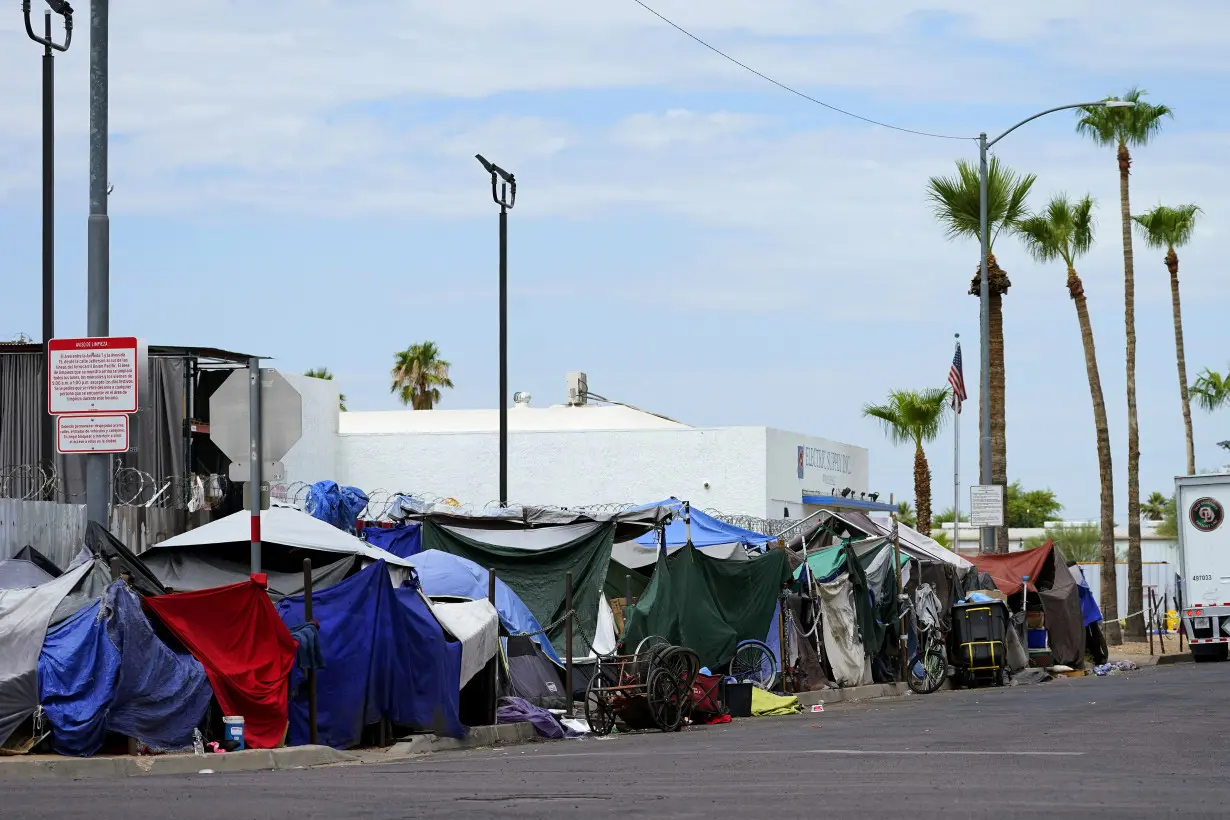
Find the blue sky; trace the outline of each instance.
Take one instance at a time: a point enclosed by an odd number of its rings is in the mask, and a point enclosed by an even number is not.
[[[236,2],[131,0],[112,9],[112,330],[158,343],[211,345],[271,355],[279,368],[330,367],[355,410],[395,408],[386,377],[394,350],[431,338],[454,365],[445,407],[494,407],[496,396],[496,213],[476,151],[515,172],[521,185],[510,228],[510,389],[531,391],[538,405],[562,400],[564,371],[585,369],[593,391],[699,425],[763,424],[869,446],[873,486],[908,498],[912,493],[912,453],[889,445],[859,409],[895,387],[943,386],[955,331],[963,335],[971,398],[976,399],[978,302],[964,293],[977,262],[976,245],[947,241],[925,202],[926,178],[951,172],[955,157],[977,158],[974,142],[932,139],[876,128],[799,99],[729,64],[628,1],[336,0]],[[962,0],[862,3],[803,0],[658,0],[659,11],[764,72],[839,107],[910,128],[966,136],[1000,129],[1039,109],[1143,86],[1177,112],[1156,144],[1135,153],[1133,209],[1195,201],[1206,211],[1192,246],[1180,252],[1189,375],[1228,364],[1223,323],[1230,297],[1218,277],[1230,203],[1226,32],[1230,8],[1217,0],[997,3]],[[996,249],[1014,284],[1005,302],[1009,476],[1056,491],[1069,517],[1095,517],[1098,489],[1090,403],[1074,312],[1059,267],[1036,264],[1009,238]],[[1069,114],[1055,114],[1012,134],[997,150],[1004,162],[1038,174],[1034,205],[1058,191],[1093,194],[1099,203],[1099,242],[1082,264],[1110,416],[1121,524],[1126,506],[1122,270],[1114,155],[1075,136]],[[0,17],[0,336],[39,335],[39,51],[22,33],[19,10]],[[1136,243],[1142,491],[1169,490],[1184,461],[1168,284],[1160,253]],[[83,2],[74,47],[58,60],[58,335],[84,332],[88,26]],[[951,432],[930,447],[937,509],[951,505]],[[1219,467],[1219,421],[1195,410],[1198,466]],[[962,417],[963,477],[976,477],[976,400]]]

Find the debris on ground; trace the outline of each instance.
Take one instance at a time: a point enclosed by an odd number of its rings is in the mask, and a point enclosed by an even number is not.
[[[1098,676],[1104,676],[1119,672],[1136,670],[1140,668],[1135,662],[1126,659],[1099,665],[1094,667],[1093,673]]]

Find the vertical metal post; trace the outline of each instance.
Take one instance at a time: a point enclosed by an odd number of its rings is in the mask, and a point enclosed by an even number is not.
[[[89,116],[90,125],[89,202],[87,249],[88,309],[87,320],[87,334],[92,337],[109,336],[109,219],[107,213],[108,176],[108,40],[109,0],[90,0],[90,93]],[[86,455],[87,519],[106,527],[108,523],[111,498],[111,456],[104,454]]]
[[[251,574],[261,573],[261,553],[262,457],[263,445],[261,437],[261,385],[260,358],[252,357],[249,362],[250,398],[250,478],[249,487],[251,511],[250,528],[251,550]]]
[[[896,580],[897,593],[896,598],[896,618],[898,626],[898,647],[900,678],[902,682],[908,682],[907,655],[907,640],[906,625],[903,620],[901,609],[901,598],[903,594],[903,588],[900,569],[901,557],[897,513],[891,513],[894,557],[894,573]]]
[[[112,581],[118,580],[120,576],[120,563],[118,557],[112,557],[109,562],[110,572]]]
[[[502,203],[499,219],[499,416],[499,498],[501,507],[506,507],[508,502],[508,412],[507,349],[507,209]]]
[[[1167,625],[1168,619],[1167,615],[1168,605],[1168,593],[1164,591],[1161,603],[1160,621],[1158,630],[1159,650],[1162,655],[1166,654],[1164,642],[1167,631]],[[1155,606],[1158,601],[1154,593]]]
[[[779,641],[779,649],[777,661],[780,680],[781,691],[786,692],[790,691],[787,685],[787,669],[789,661],[789,649],[787,641],[786,620],[786,609],[787,601],[785,596],[779,593],[778,623]]]
[[[55,294],[54,259],[54,54],[52,47],[52,18],[49,10],[45,16],[45,42],[42,63],[43,96],[42,149],[43,176],[42,229],[42,330],[44,366],[49,367],[49,343],[54,337]],[[50,402],[49,379],[44,378],[41,387],[44,397],[43,413],[40,419],[40,460],[53,472],[56,464],[55,419],[47,411]],[[45,482],[44,498],[52,501],[53,482]]]
[[[952,544],[953,552],[959,555],[960,551],[959,533],[960,529],[960,413],[958,409],[960,405],[955,397],[954,398],[954,424],[954,494],[953,517]],[[956,351],[960,350],[959,333],[955,333]]]
[[[990,325],[988,191],[987,137],[984,131],[979,136],[980,201],[979,206],[980,236],[980,404],[980,484],[989,486],[992,482],[990,351]],[[982,527],[979,552],[986,553],[997,551],[994,527]]]
[[[308,691],[308,706],[309,744],[318,745],[317,681],[315,668],[308,668],[306,675],[306,680]],[[310,558],[304,558],[303,566],[304,623],[310,623],[313,619],[313,589],[312,564]]]
[[[1148,612],[1148,617],[1144,619],[1149,640],[1150,657],[1154,655],[1154,646],[1155,616],[1156,612],[1153,590],[1151,586],[1148,590],[1147,602]]]
[[[627,608],[633,605],[632,586],[631,574],[625,574],[625,613]],[[627,615],[624,619],[626,624]]]
[[[573,643],[574,617],[572,613],[573,605],[573,581],[572,572],[567,572],[565,578],[566,642],[566,659],[565,672],[566,716],[571,718],[574,714],[573,703]]]
[[[497,721],[499,693],[498,688],[498,666],[500,655],[497,647],[497,652],[490,662],[490,668],[488,674],[488,683],[490,691],[490,725],[496,725]],[[488,587],[487,598],[493,608],[496,607],[496,576],[493,570],[488,570]],[[497,617],[497,642],[499,639],[499,623]]]
[[[1176,608],[1179,618],[1178,630],[1179,640],[1179,652],[1183,651],[1185,636],[1185,622],[1183,618],[1183,604],[1181,594],[1181,586],[1176,586]]]

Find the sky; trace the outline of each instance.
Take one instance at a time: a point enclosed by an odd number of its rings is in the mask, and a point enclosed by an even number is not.
[[[912,496],[912,448],[894,447],[860,410],[892,389],[944,386],[956,332],[962,336],[970,398],[960,422],[963,484],[977,477],[978,300],[965,294],[979,258],[975,242],[947,240],[926,199],[926,180],[978,155],[975,141],[1044,108],[1102,98],[1137,84],[1176,112],[1155,143],[1134,152],[1133,211],[1194,201],[1205,210],[1191,246],[1179,250],[1189,382],[1205,367],[1227,367],[1224,319],[1230,298],[1217,262],[1230,212],[1229,5],[1220,0],[1041,0],[1013,5],[962,0],[646,0],[662,14],[758,71],[827,103],[888,124],[967,139],[925,137],[867,124],[791,94],[720,57],[629,0],[344,0],[185,0],[112,3],[110,47],[111,331],[161,344],[207,345],[273,357],[272,366],[291,371],[328,366],[354,410],[395,409],[388,376],[394,351],[433,339],[453,368],[443,409],[497,406],[497,212],[477,152],[515,173],[519,183],[509,236],[510,391],[530,391],[537,406],[563,401],[565,371],[585,370],[593,392],[701,426],[765,425],[869,447],[872,489]],[[1035,263],[1014,238],[995,246],[1013,284],[1005,302],[1008,474],[1030,488],[1052,488],[1070,519],[1097,517],[1098,479],[1092,413],[1078,329],[1061,265]],[[1098,202],[1098,241],[1078,266],[1088,295],[1111,428],[1119,523],[1126,523],[1126,419],[1122,259],[1115,155],[1075,134],[1072,111],[1033,121],[995,147],[1002,162],[1038,176],[1031,205],[1040,209],[1053,193],[1092,194]],[[40,59],[15,7],[0,16],[0,338],[40,334]],[[85,335],[89,4],[81,0],[73,46],[57,59],[57,336]],[[1160,253],[1135,242],[1141,490],[1171,492],[1185,461],[1168,278]],[[929,448],[936,511],[952,505],[952,423]],[[1198,468],[1219,468],[1225,422],[1193,410]]]

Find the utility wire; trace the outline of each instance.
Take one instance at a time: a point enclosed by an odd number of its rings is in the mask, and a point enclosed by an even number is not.
[[[641,0],[632,0],[638,5],[664,22],[701,45],[734,64],[764,80],[790,93],[835,112],[867,123],[900,132],[926,137],[955,140],[966,140],[972,137],[939,134],[916,130],[893,125],[872,119],[832,105],[785,84],[736,59],[697,36],[654,9]]]

